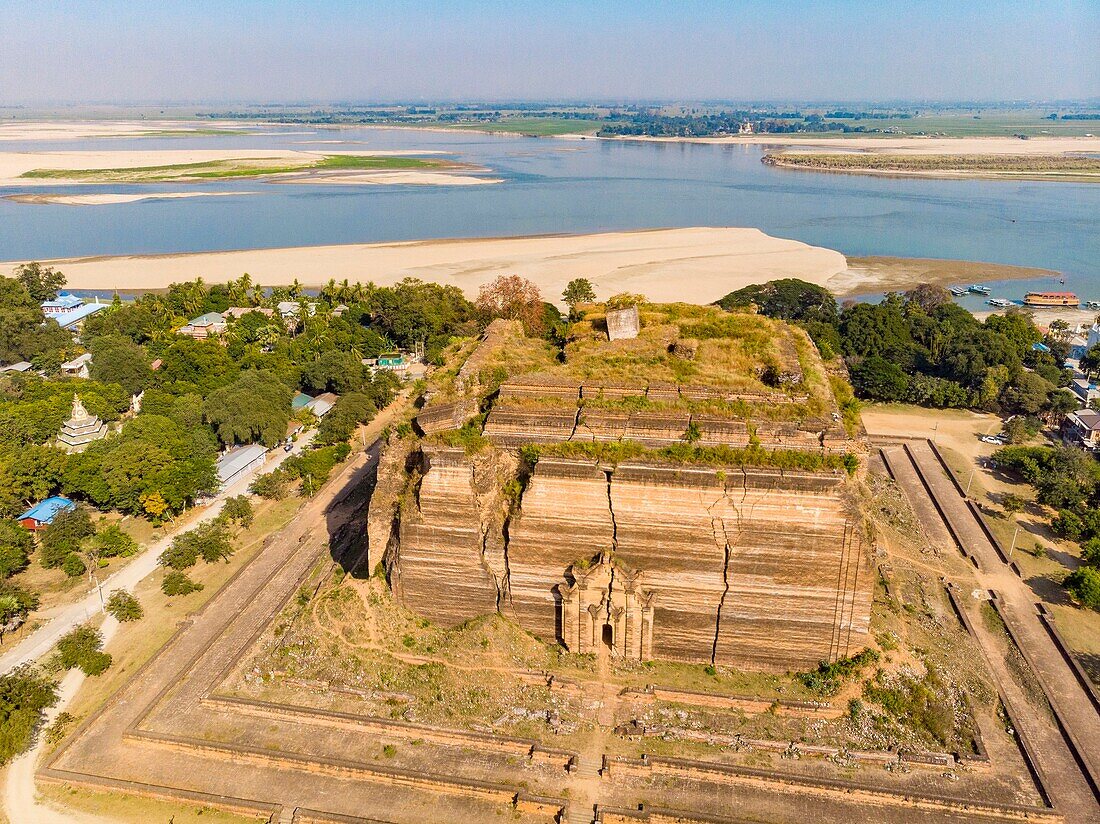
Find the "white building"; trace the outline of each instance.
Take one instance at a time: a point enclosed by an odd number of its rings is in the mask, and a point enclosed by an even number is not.
[[[60,365],[60,376],[87,379],[90,377],[89,367],[92,360],[92,353],[85,353],[75,358]]]
[[[216,468],[221,488],[227,488],[242,479],[249,477],[261,468],[265,461],[267,450],[262,444],[252,444],[235,448],[227,452],[217,460]]]

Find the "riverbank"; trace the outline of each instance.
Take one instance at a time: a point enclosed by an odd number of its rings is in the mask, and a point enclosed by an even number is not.
[[[600,137],[594,139],[662,143],[691,143],[725,145],[748,145],[792,147],[819,152],[856,151],[911,155],[1061,155],[1069,153],[1100,153],[1100,137],[1038,137],[1025,140],[1013,137],[978,137],[956,138],[905,136],[856,137],[801,134],[757,134],[715,137],[654,137],[640,136]]]
[[[944,286],[1007,280],[1025,280],[1041,278],[1057,278],[1060,273],[1048,269],[962,260],[879,256],[848,256],[848,271],[830,280],[829,287],[840,296],[874,292],[905,291],[923,282]]]
[[[828,152],[819,150],[806,153],[783,152],[766,154],[762,160],[764,164],[779,168],[818,172],[913,177],[998,179],[1003,180],[1045,180],[1075,182],[1100,182],[1100,159],[1069,154],[1017,155],[1000,154],[966,155],[898,154],[866,151]]]
[[[458,287],[473,298],[480,286],[503,274],[518,274],[535,282],[547,299],[557,301],[568,280],[584,276],[592,281],[600,299],[624,291],[645,294],[652,300],[709,303],[743,286],[779,278],[795,277],[823,285],[848,269],[845,257],[839,252],[770,236],[751,228],[685,228],[590,234],[356,244],[180,254],[80,258],[49,261],[64,271],[70,288],[102,291],[156,289],[201,275],[207,283],[225,282],[247,272],[264,285],[288,284],[296,278],[306,286],[321,286],[332,278],[388,285],[410,276]],[[0,271],[9,270],[16,262],[0,263]]]

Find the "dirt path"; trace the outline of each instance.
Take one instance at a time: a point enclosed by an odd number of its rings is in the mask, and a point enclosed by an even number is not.
[[[1026,699],[1021,688],[1008,669],[1002,649],[974,613],[975,636],[1008,701],[1014,720],[1030,743],[1056,809],[1075,822],[1100,821],[1100,808],[1088,774],[1100,776],[1100,717],[1038,618],[1035,595],[1023,580],[1002,561],[951,480],[947,477],[927,441],[911,442],[909,455],[902,446],[883,449],[888,464],[930,533],[945,533],[946,529],[941,510],[953,532],[982,567],[973,573],[979,589],[996,592],[1000,598],[999,611],[1019,642],[1021,651],[1040,677],[1046,696],[1072,735],[1084,765],[1079,765],[1072,746],[1053,720],[1043,716]],[[964,593],[974,590],[975,580],[958,581]]]

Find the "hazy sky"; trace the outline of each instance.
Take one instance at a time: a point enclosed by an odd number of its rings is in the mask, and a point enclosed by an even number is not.
[[[511,0],[121,0],[0,0],[0,104],[63,102],[309,101],[472,98],[825,99],[1031,99],[1100,96],[1100,0],[906,0],[759,0]]]

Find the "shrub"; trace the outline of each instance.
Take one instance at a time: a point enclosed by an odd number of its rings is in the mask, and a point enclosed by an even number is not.
[[[127,557],[137,552],[138,546],[136,542],[116,524],[112,524],[99,531],[92,540],[93,545],[100,556],[105,558],[118,557]]]
[[[254,517],[254,510],[250,499],[245,495],[240,495],[226,499],[221,514],[229,520],[235,521],[242,527],[247,528],[252,524]]]
[[[1063,583],[1073,598],[1081,605],[1096,610],[1100,610],[1100,570],[1085,566],[1076,570],[1066,577]]]
[[[268,473],[260,475],[252,482],[249,489],[252,493],[269,500],[282,500],[288,495],[288,482],[286,473],[280,468]]]
[[[74,552],[67,555],[62,564],[62,571],[69,577],[79,577],[87,571],[87,567],[81,556]]]
[[[136,621],[143,616],[143,608],[135,596],[124,590],[116,590],[111,593],[106,605],[106,611],[120,622]]]
[[[201,591],[204,587],[202,584],[195,582],[184,573],[176,570],[172,570],[167,573],[162,581],[161,588],[163,593],[170,597],[186,595],[194,592]]]
[[[55,661],[59,668],[67,670],[78,668],[87,676],[96,676],[103,673],[111,664],[113,658],[108,654],[101,651],[103,641],[100,632],[90,626],[82,625],[69,632],[58,641]]]
[[[854,656],[840,659],[833,663],[821,662],[815,670],[804,672],[797,674],[797,679],[811,691],[823,696],[835,695],[840,689],[844,679],[858,673],[866,666],[877,661],[879,657],[876,651],[869,649],[865,649]]]

